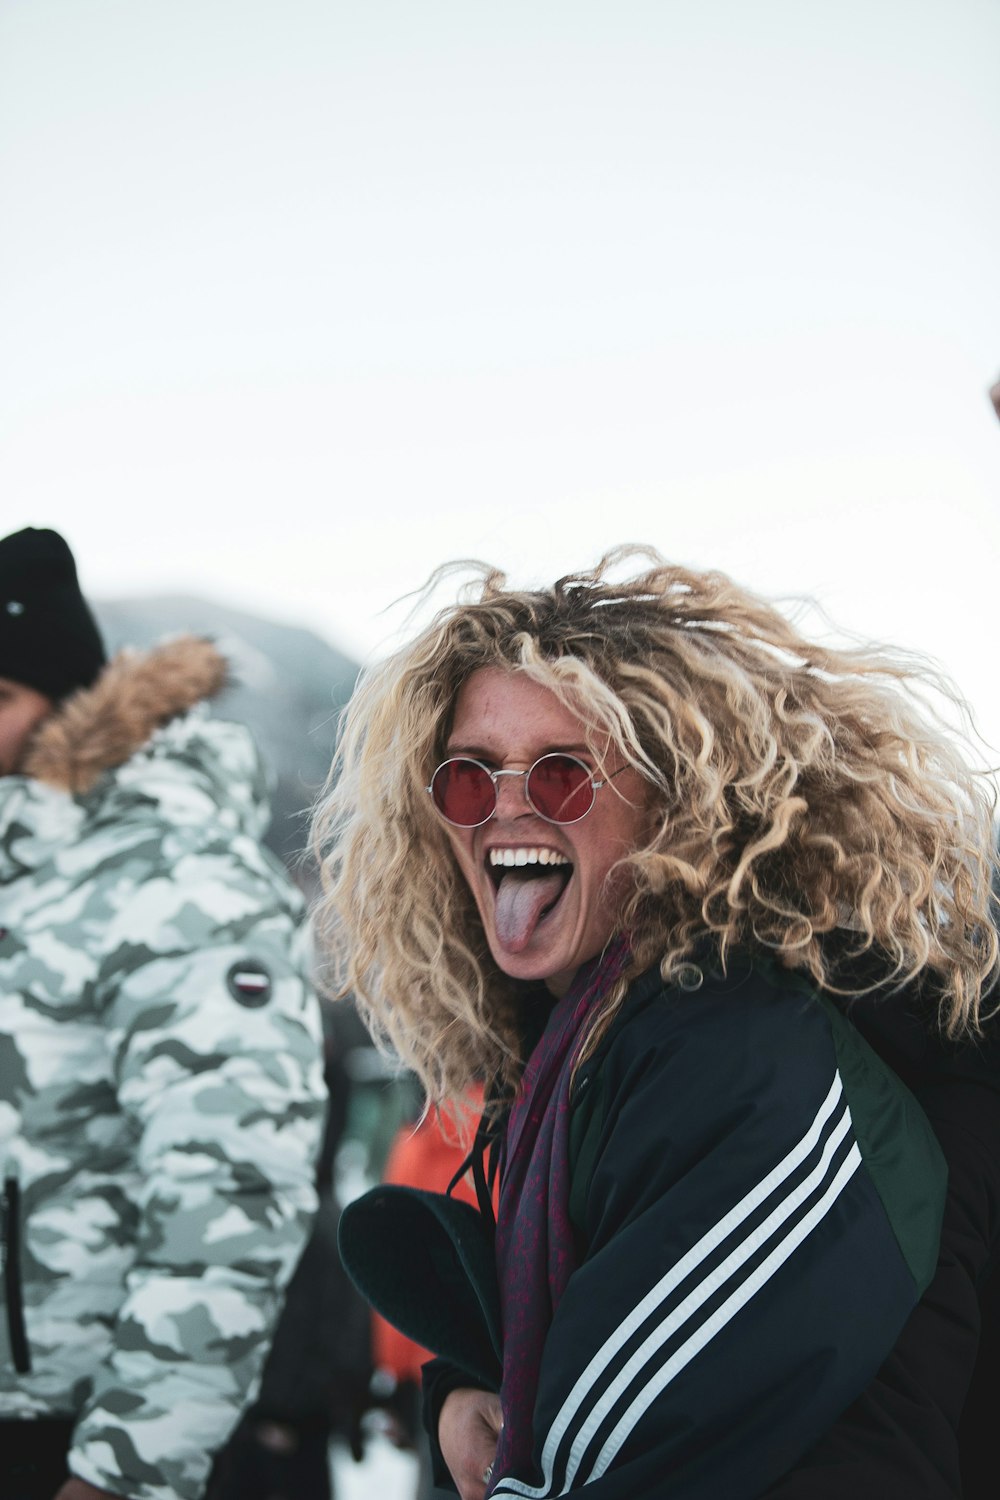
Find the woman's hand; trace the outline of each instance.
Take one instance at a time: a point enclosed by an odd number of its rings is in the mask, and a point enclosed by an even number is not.
[[[497,1442],[503,1423],[500,1401],[496,1394],[472,1388],[457,1388],[449,1394],[442,1405],[438,1426],[438,1440],[441,1451],[458,1489],[461,1500],[484,1500],[487,1484],[486,1476],[495,1458]]]

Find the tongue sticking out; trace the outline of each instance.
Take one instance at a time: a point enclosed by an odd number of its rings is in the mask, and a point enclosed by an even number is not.
[[[563,866],[560,873],[528,876],[520,870],[513,870],[503,876],[496,896],[495,913],[495,926],[497,937],[503,948],[512,953],[519,953],[527,946],[545,910],[555,904],[568,882],[569,866]]]

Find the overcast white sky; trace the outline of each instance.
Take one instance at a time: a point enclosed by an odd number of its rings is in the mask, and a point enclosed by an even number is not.
[[[1000,3],[977,0],[367,0],[0,0],[0,531],[50,523],[73,543],[87,590],[100,597],[188,589],[317,628],[354,655],[375,652],[401,617],[380,612],[448,557],[485,556],[526,581],[547,580],[622,540],[650,541],[679,561],[722,568],[768,594],[814,594],[843,625],[935,653],[958,679],[992,741],[1000,743],[995,636],[1000,484],[1000,428],[985,392],[1000,372]]]

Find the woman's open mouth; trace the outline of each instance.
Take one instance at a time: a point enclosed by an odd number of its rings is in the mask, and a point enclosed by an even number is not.
[[[494,916],[497,939],[505,950],[515,953],[522,951],[530,941],[539,924],[551,913],[564,894],[573,872],[573,865],[564,855],[550,848],[541,846],[512,849],[495,848],[488,851],[486,868],[496,893]]]

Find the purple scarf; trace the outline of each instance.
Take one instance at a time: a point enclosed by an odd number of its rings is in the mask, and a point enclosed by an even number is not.
[[[496,1252],[503,1334],[503,1372],[501,1398],[504,1420],[493,1471],[493,1484],[507,1473],[524,1474],[530,1467],[533,1444],[533,1419],[541,1359],[552,1318],[577,1261],[569,1209],[570,1182],[568,1147],[569,1101],[572,1070],[595,1007],[622,974],[630,956],[625,939],[616,939],[601,956],[581,967],[568,993],[554,1006],[544,1032],[527,1064],[506,1130],[496,1235]]]

